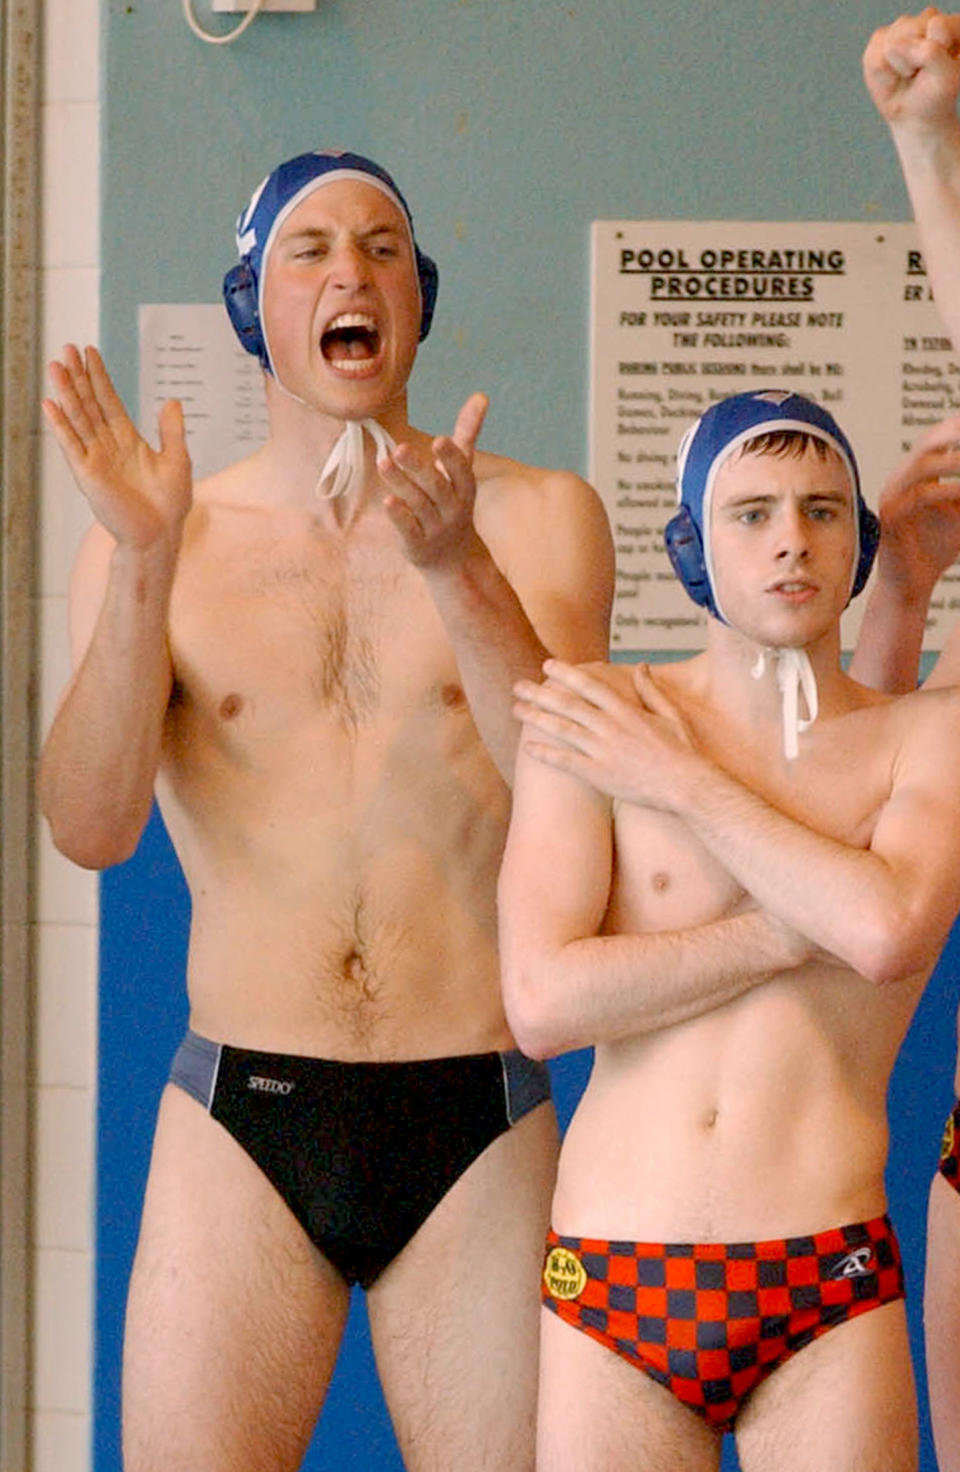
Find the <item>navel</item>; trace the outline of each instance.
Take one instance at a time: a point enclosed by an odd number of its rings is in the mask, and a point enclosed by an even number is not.
[[[365,985],[367,978],[367,970],[363,956],[354,948],[344,957],[343,966],[343,973],[346,979],[361,986]]]

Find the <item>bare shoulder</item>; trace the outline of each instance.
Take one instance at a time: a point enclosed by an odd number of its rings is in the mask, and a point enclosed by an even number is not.
[[[263,473],[259,451],[212,473],[196,483],[194,490],[194,511],[220,504],[242,505],[252,502],[262,488]]]
[[[840,726],[848,725],[860,731],[863,740],[865,731],[874,732],[876,740],[881,740],[883,731],[888,732],[892,741],[897,745],[910,742],[910,737],[950,730],[960,721],[960,686],[924,686],[904,694],[893,694],[877,691],[848,678],[846,682],[847,706],[839,715]]]
[[[548,519],[541,529],[547,536],[552,528],[594,526],[609,531],[606,514],[600,497],[591,485],[575,472],[532,466],[510,458],[486,452],[477,452],[474,464],[477,486],[476,519],[481,536],[488,532],[506,534],[514,525]]]
[[[898,756],[897,764],[901,775],[908,773],[927,784],[940,784],[952,794],[955,801],[960,802],[960,688],[953,686],[923,688],[894,699],[886,709],[893,726]]]
[[[898,719],[908,728],[915,726],[924,727],[928,726],[937,727],[945,723],[952,728],[955,723],[960,723],[960,686],[956,685],[924,686],[907,694],[894,697],[891,701]]]

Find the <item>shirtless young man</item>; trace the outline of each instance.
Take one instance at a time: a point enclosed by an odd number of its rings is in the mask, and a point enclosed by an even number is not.
[[[239,220],[240,263],[224,284],[234,325],[265,366],[270,435],[262,449],[193,489],[178,406],[163,408],[159,453],[135,433],[95,351],[65,350],[45,412],[98,521],[81,552],[71,598],[76,667],[42,755],[41,798],[59,848],[86,867],[109,866],[134,851],[155,790],[189,884],[193,906],[188,972],[192,1024],[162,1101],[127,1314],[124,1379],[126,1472],[287,1472],[299,1466],[330,1380],[354,1279],[367,1287],[373,1346],[402,1452],[409,1468],[516,1470],[532,1464],[539,1263],[555,1164],[555,1125],[542,1068],[516,1054],[500,996],[494,903],[518,729],[511,713],[513,680],[537,672],[547,649],[577,660],[606,651],[613,560],[605,513],[584,481],[473,450],[486,404],[468,399],[451,438],[432,439],[407,421],[406,382],[434,305],[436,270],[416,247],[407,205],[379,166],[353,155],[307,154],[278,167]]]
[[[873,533],[847,443],[826,412],[799,396],[762,391],[715,404],[686,443],[676,554],[688,590],[712,611],[705,653],[674,665],[577,667],[548,661],[546,684],[519,683],[517,712],[526,720],[500,890],[502,963],[508,1015],[521,1046],[535,1058],[595,1042],[595,1071],[563,1145],[543,1282],[539,1464],[543,1472],[714,1472],[724,1430],[733,1429],[745,1472],[905,1472],[916,1465],[916,1416],[897,1248],[885,1211],[886,1085],[901,1039],[960,901],[960,691],[889,698],[859,686],[840,669],[839,614],[868,571]]]
[[[939,310],[960,352],[960,120],[956,111],[960,84],[960,15],[947,15],[931,7],[914,16],[904,16],[873,34],[863,58],[868,90],[890,129],[903,169],[923,247],[925,263]],[[930,1186],[924,1314],[931,1413],[940,1472],[960,1472],[960,1106],[959,1102],[947,1119],[939,1170]],[[877,616],[900,624],[902,633],[897,660],[872,672],[876,678],[901,680],[905,687],[914,678],[929,595],[938,575],[960,555],[960,486],[940,487],[935,483],[904,492],[904,505],[895,509],[907,526],[906,543],[923,549],[919,558],[908,555],[897,582],[876,590]],[[953,631],[926,684],[930,686],[960,685],[960,624]],[[954,1087],[960,1100],[960,1055]]]

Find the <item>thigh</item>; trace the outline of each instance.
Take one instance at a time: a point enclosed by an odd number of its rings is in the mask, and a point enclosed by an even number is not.
[[[186,1093],[170,1085],[161,1104],[138,1247],[129,1291],[124,1352],[124,1456],[126,1472],[293,1472],[299,1466],[328,1385],[347,1312],[349,1290],[317,1251],[269,1182],[233,1138]]]
[[[736,1423],[737,1445],[743,1472],[824,1472],[915,1472],[918,1456],[917,1411],[904,1304],[900,1301],[885,1304],[834,1328],[790,1358],[755,1389]]]
[[[455,1468],[483,1467],[485,1472],[528,1472],[533,1465],[538,1335],[538,1284],[555,1174],[557,1137],[552,1104],[534,1108],[517,1125],[498,1136],[450,1189],[413,1238],[368,1292],[368,1306],[374,1347],[383,1388],[409,1472],[448,1472]]]
[[[960,1196],[942,1175],[937,1174],[932,1184],[929,1201],[924,1308],[928,1379],[931,1413],[940,1472],[960,1472],[960,1311]]]
[[[640,1369],[543,1308],[542,1322],[537,1472],[689,1472],[716,1472],[720,1459],[720,1437],[700,1417]]]

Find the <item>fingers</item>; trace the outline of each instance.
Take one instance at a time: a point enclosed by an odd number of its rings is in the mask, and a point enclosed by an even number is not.
[[[85,352],[85,370],[84,378],[89,384],[102,417],[115,425],[119,421],[125,426],[133,427],[125,407],[116,391],[99,352],[94,346],[88,346]]]
[[[76,347],[69,343],[63,350],[62,360],[55,360],[48,366],[48,375],[56,398],[43,401],[44,413],[64,451],[73,464],[83,457],[89,447],[105,429],[105,421],[85,363]]]
[[[879,501],[879,509],[882,517],[903,508],[907,503],[942,497],[954,499],[956,478],[960,475],[960,413],[946,419],[933,426],[917,439],[908,455],[898,464],[885,483]]]
[[[392,519],[400,525],[419,530],[422,535],[428,535],[442,524],[444,513],[452,498],[452,489],[449,479],[432,464],[423,460],[410,446],[401,444],[389,455],[381,456],[377,463],[378,472],[389,493],[385,503]]]
[[[77,466],[82,460],[84,453],[84,444],[75,431],[58,403],[52,399],[44,399],[41,403],[41,409],[50,426],[56,440],[71,467]]]
[[[449,530],[471,528],[476,487],[471,466],[477,439],[489,405],[485,395],[477,393],[470,396],[459,412],[452,436],[440,436],[432,442],[430,461],[418,453],[411,445],[401,444],[378,460],[378,471],[388,491],[385,506],[397,529],[411,548]]]
[[[622,711],[627,707],[621,695],[605,680],[592,673],[588,667],[570,664],[562,660],[550,658],[544,661],[543,670],[547,678],[547,685],[536,688],[562,687],[596,708],[610,713]]]
[[[515,701],[513,711],[517,719],[548,734],[568,740],[597,726],[602,714],[597,706],[559,681],[550,678],[541,684],[530,680],[519,680],[514,686]],[[547,660],[545,668],[553,663]]]
[[[478,392],[471,395],[460,409],[451,438],[468,462],[472,463],[477,440],[481,431],[489,405],[489,399],[482,393]]]
[[[400,444],[391,455],[378,459],[378,470],[388,492],[384,502],[387,513],[404,542],[407,555],[420,567],[450,565],[480,542],[472,522],[476,485],[470,464],[462,449],[453,439],[442,438],[432,442],[430,459],[410,445]]]
[[[960,55],[960,15],[955,14],[947,15],[931,8],[927,23],[926,36],[954,56]]]
[[[433,441],[432,450],[436,467],[453,487],[459,497],[468,499],[472,507],[476,486],[472,471],[472,465],[477,441],[485,419],[489,402],[485,395],[479,392],[471,395],[459,411],[452,436],[440,436]]]
[[[916,75],[924,66],[928,66],[936,60],[937,47],[931,44],[925,36],[905,36],[889,42],[883,52],[883,63],[901,79],[908,80]]]
[[[596,735],[623,727],[624,719],[637,713],[614,689],[582,668],[551,659],[544,662],[545,682],[539,683],[529,680],[518,681],[514,687],[515,700],[514,713],[517,718],[554,737],[581,745],[588,733]]]
[[[528,734],[523,737],[523,751],[539,763],[566,773],[584,783],[589,787],[593,786],[591,780],[592,768],[589,758],[584,754],[570,747],[536,739]]]
[[[158,418],[158,428],[161,453],[172,459],[183,458],[189,460],[183,411],[180,400],[166,400],[161,407]]]
[[[958,81],[956,59],[960,51],[960,17],[946,15],[931,6],[915,16],[902,16],[892,24],[875,32],[866,49],[863,63],[864,77],[877,105],[890,122],[906,121],[911,116],[941,122],[944,109],[953,107]]]
[[[648,664],[642,663],[635,666],[633,674],[634,685],[645,708],[652,713],[667,718],[673,718],[677,715],[676,708],[655,682]]]

